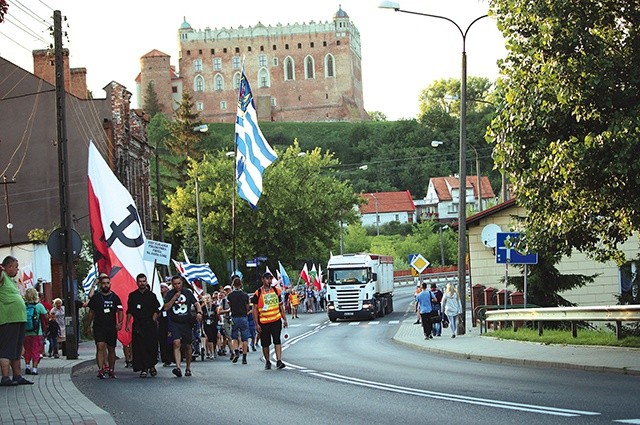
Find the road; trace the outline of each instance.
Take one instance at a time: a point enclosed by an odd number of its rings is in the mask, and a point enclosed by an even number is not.
[[[73,378],[74,384],[89,398],[112,415],[118,424],[216,423],[261,424],[303,423],[307,425],[334,423],[365,424],[414,423],[455,423],[494,424],[498,423],[573,424],[610,423],[614,421],[640,417],[640,407],[637,402],[638,377],[580,371],[511,366],[448,358],[394,344],[392,340],[401,320],[415,320],[409,309],[412,287],[396,290],[396,313],[372,322],[328,322],[325,313],[301,314],[301,319],[292,320],[283,356],[288,366],[285,370],[264,371],[258,352],[249,354],[249,365],[233,364],[226,358],[193,363],[193,377],[175,379],[168,368],[160,368],[158,377],[142,379],[119,364],[118,379],[100,381],[95,377],[94,368],[77,371]]]

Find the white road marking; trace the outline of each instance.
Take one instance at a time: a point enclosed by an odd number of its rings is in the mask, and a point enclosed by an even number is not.
[[[351,322],[350,321],[349,326],[356,326],[360,325],[360,322]]]
[[[400,323],[399,320],[391,320],[387,323],[390,324],[398,324]]]
[[[630,424],[640,424],[640,418],[638,419],[624,419],[614,420],[613,422],[623,423]]]
[[[381,323],[378,321],[372,321],[367,323],[370,325],[377,325]]]
[[[334,326],[332,327],[338,326],[341,324],[339,323],[331,323],[327,325],[331,327]]]
[[[308,327],[312,327],[320,325],[320,323],[312,323],[307,325]]]

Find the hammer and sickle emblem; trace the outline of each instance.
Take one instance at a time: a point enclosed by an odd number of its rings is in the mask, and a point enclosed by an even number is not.
[[[115,241],[117,238],[123,244],[128,247],[133,248],[143,245],[144,242],[139,217],[137,211],[133,205],[129,205],[127,208],[129,214],[120,224],[111,223],[110,226],[113,232],[110,237],[106,241],[109,248]],[[124,230],[131,224],[135,222],[138,223],[140,230],[140,234],[134,239],[129,238],[124,234]]]

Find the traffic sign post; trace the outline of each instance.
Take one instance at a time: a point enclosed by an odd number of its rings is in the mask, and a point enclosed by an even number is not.
[[[538,264],[538,253],[522,253],[514,248],[522,235],[517,232],[498,232],[496,238],[496,264],[505,264],[505,299],[504,304],[506,310],[507,306],[508,269],[508,264],[517,264],[524,265],[524,305],[526,308],[527,300],[527,284],[528,264]]]

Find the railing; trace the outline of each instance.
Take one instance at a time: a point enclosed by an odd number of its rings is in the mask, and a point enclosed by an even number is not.
[[[487,311],[485,321],[490,322],[513,321],[514,331],[517,331],[517,321],[531,321],[538,322],[538,327],[539,335],[543,334],[542,322],[549,321],[571,321],[572,336],[577,338],[577,326],[576,322],[584,321],[588,322],[597,321],[615,321],[616,325],[616,335],[619,340],[622,336],[622,321],[640,321],[640,305],[615,305],[613,306],[558,307],[542,308],[530,308]]]

